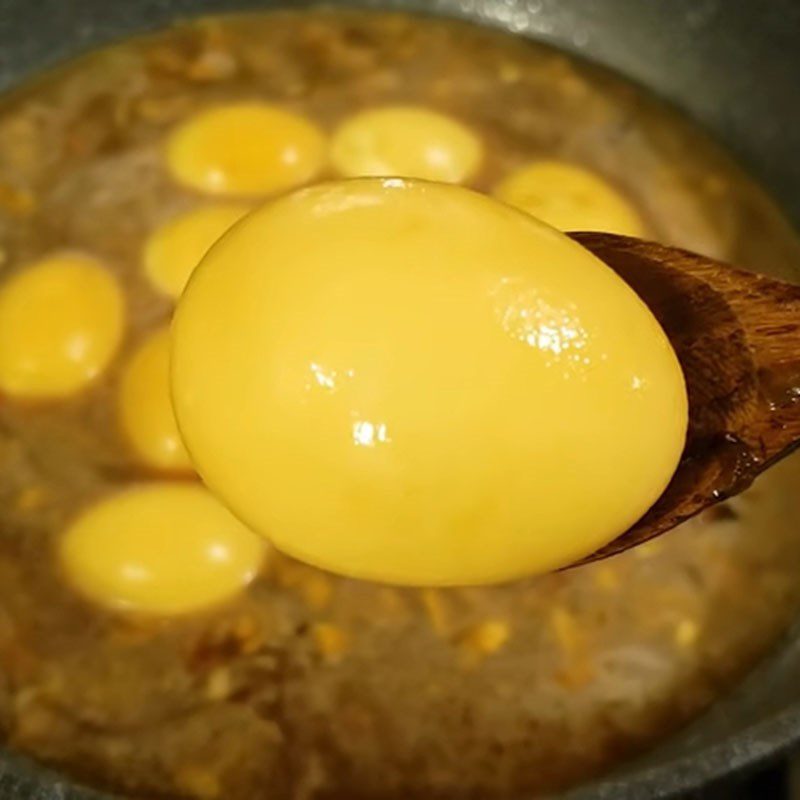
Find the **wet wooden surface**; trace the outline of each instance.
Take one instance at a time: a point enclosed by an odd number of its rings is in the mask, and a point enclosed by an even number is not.
[[[800,445],[800,286],[756,275],[687,251],[627,237],[601,233],[575,233],[570,236],[612,267],[650,307],[672,342],[683,369],[689,396],[689,427],[685,449],[676,474],[660,499],[631,529],[585,560],[590,562],[632,547],[672,528],[710,506],[747,488],[759,474]]]

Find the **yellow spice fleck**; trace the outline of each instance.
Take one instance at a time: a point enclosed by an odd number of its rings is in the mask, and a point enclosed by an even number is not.
[[[316,646],[320,654],[328,661],[337,661],[344,655],[349,646],[349,635],[340,627],[334,624],[325,622],[315,624],[312,629],[312,635]]]
[[[508,640],[511,632],[509,624],[505,620],[491,619],[482,622],[470,628],[461,639],[462,646],[474,654],[484,656],[493,654],[503,647]]]
[[[221,789],[219,778],[210,770],[203,766],[191,764],[180,767],[175,773],[174,780],[180,790],[202,800],[212,800],[220,795]]]
[[[514,83],[519,82],[522,76],[522,72],[518,65],[511,62],[503,62],[498,69],[498,78],[504,83]]]
[[[332,594],[332,588],[331,581],[322,574],[310,572],[309,574],[303,575],[298,584],[298,589],[305,602],[313,609],[320,610],[326,607],[330,602]]]
[[[679,647],[686,648],[692,647],[697,641],[699,636],[700,630],[698,623],[694,620],[686,618],[682,620],[675,626],[674,635],[674,641]]]
[[[17,510],[22,511],[29,511],[39,507],[43,504],[46,494],[44,489],[40,486],[31,486],[24,489],[20,492],[17,498],[16,505]]]
[[[231,679],[229,670],[225,667],[214,670],[210,673],[206,685],[206,696],[211,700],[222,700],[229,696],[231,689]]]
[[[378,601],[383,612],[389,615],[396,616],[402,614],[408,610],[404,597],[399,590],[391,587],[383,587],[379,592],[378,597]]]
[[[442,597],[442,593],[438,590],[433,588],[427,588],[420,591],[420,598],[430,623],[434,631],[439,635],[446,635],[450,625],[449,612]]]
[[[620,578],[617,570],[608,566],[600,566],[595,568],[594,577],[596,586],[605,591],[613,591],[619,588],[620,584]]]
[[[589,684],[594,678],[595,672],[594,668],[586,656],[581,656],[572,660],[567,666],[557,670],[554,676],[556,681],[562,686],[571,690],[577,690],[582,688]]]
[[[584,641],[583,635],[573,613],[562,607],[554,607],[551,612],[550,619],[551,628],[556,639],[563,649],[569,654],[573,654],[583,647]]]
[[[6,184],[0,184],[0,210],[6,211],[11,215],[17,217],[25,217],[30,215],[37,209],[37,200],[35,195],[29,191],[24,189],[20,189]]]
[[[656,540],[653,540],[637,546],[633,551],[638,558],[643,559],[648,559],[657,555],[663,548],[663,543]]]
[[[240,649],[243,654],[251,654],[255,652],[263,645],[265,637],[263,630],[256,619],[249,615],[241,615],[233,625],[232,632],[240,644]]]

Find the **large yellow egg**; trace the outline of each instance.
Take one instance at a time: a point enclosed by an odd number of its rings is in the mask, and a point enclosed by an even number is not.
[[[40,399],[66,396],[83,388],[103,371],[117,350],[123,332],[125,312],[123,296],[112,274],[96,261],[81,254],[63,253],[45,258],[16,273],[0,290],[0,390],[23,398]]]
[[[88,508],[61,536],[59,556],[66,575],[75,588],[97,603],[114,608],[157,614],[175,614],[196,610],[222,601],[234,595],[250,582],[257,573],[265,555],[265,543],[243,525],[201,485],[156,483],[131,488],[111,496]]]
[[[247,206],[236,204],[222,204],[195,209],[170,220],[154,231],[147,240],[144,250],[144,269],[153,286],[162,292],[173,297],[179,296],[194,269],[208,249],[237,221],[249,210]]]
[[[661,494],[679,462],[687,423],[687,401],[681,369],[668,340],[650,311],[614,272],[563,234],[504,204],[462,188],[396,179],[325,184],[287,196],[244,219],[200,264],[179,303],[173,326],[172,386],[175,411],[189,452],[209,487],[251,527],[297,558],[348,575],[407,584],[463,584],[499,581],[556,568],[585,556],[632,525]]]
[[[182,124],[171,134],[167,146],[167,164],[176,180],[190,187],[213,195],[259,195],[282,191],[302,184],[314,178],[325,162],[326,139],[314,124],[302,116],[275,106],[254,102],[246,102],[213,108],[199,113]]]
[[[153,333],[132,356],[124,368],[119,389],[119,410],[121,425],[127,437],[141,460],[146,464],[160,470],[185,472],[192,470],[191,462],[181,439],[174,416],[169,387],[169,357],[170,343],[169,328],[164,328]]]
[[[482,144],[478,137],[461,123],[447,116],[423,107],[399,106],[366,110],[346,119],[333,136],[331,147],[331,160],[334,167],[341,175],[348,177],[375,176],[403,176],[454,183],[466,182],[477,170],[482,157]]]
[[[532,163],[511,174],[496,187],[494,193],[496,197],[564,231],[601,231],[641,237],[646,231],[642,218],[627,198],[600,176],[575,164],[557,161],[545,160]]]

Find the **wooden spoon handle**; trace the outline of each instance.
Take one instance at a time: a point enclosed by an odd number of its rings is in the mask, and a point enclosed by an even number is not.
[[[653,508],[625,534],[590,559],[614,553],[659,534],[711,504],[742,490],[765,468],[800,445],[800,286],[756,275],[683,250],[618,235],[595,233],[576,233],[570,235],[615,270],[648,304],[671,340],[683,368],[690,400],[690,423],[684,455],[674,480]]]

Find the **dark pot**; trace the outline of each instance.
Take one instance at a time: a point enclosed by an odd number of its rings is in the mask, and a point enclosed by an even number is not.
[[[790,0],[756,3],[743,0],[676,0],[660,3],[620,0],[366,0],[359,5],[396,8],[462,17],[548,42],[615,69],[677,105],[709,129],[769,190],[795,224],[800,226],[800,163],[796,149],[800,118],[800,4]],[[572,800],[671,797],[734,775],[785,751],[800,738],[800,626],[796,626],[777,649],[734,692],[672,740],[601,781],[567,794]],[[96,0],[0,0],[0,89],[9,88],[28,75],[96,45],[166,24],[177,17],[203,13],[306,3],[272,0],[130,0],[112,3]],[[0,752],[0,798],[80,800],[100,797],[19,756]]]

